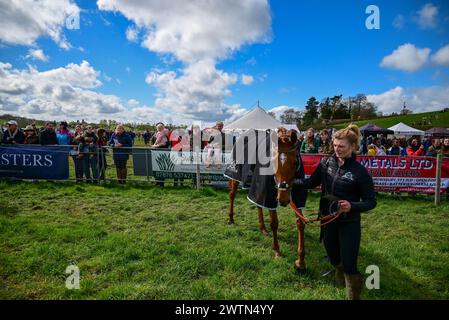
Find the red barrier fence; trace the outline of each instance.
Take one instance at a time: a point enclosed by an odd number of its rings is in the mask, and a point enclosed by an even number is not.
[[[357,159],[361,164],[365,166],[372,177],[374,182],[376,191],[397,192],[415,192],[432,194],[435,192],[437,159],[430,157],[418,157],[408,156],[404,157],[398,156],[358,156]],[[327,156],[319,155],[302,155],[306,176],[311,175],[318,165],[321,159]],[[442,162],[441,183],[441,192],[445,192],[449,185],[449,158],[444,158]]]

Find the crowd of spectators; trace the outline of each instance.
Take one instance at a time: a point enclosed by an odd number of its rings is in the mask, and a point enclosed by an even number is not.
[[[205,161],[206,169],[214,165],[221,170],[223,151],[230,151],[235,141],[235,137],[228,137],[223,131],[223,122],[217,121],[214,127],[201,130],[199,126],[194,125],[189,129],[168,130],[163,123],[156,123],[156,132],[152,133],[148,130],[136,134],[132,131],[126,131],[124,126],[118,125],[113,131],[106,128],[95,128],[91,125],[85,124],[78,124],[71,130],[65,121],[60,122],[56,128],[54,122],[47,122],[43,128],[37,128],[35,124],[28,125],[23,129],[19,128],[18,123],[14,120],[7,122],[7,127],[0,132],[1,144],[45,145],[53,145],[68,146],[70,156],[73,160],[77,182],[97,183],[105,178],[107,164],[106,157],[109,151],[107,147],[111,147],[118,183],[125,183],[127,176],[127,162],[136,138],[143,139],[144,145],[153,148],[169,148],[174,151],[183,150],[193,150],[195,145],[199,145],[206,155]],[[359,146],[358,155],[428,156],[436,157],[438,153],[442,153],[444,157],[449,157],[449,138],[425,138],[413,137],[407,140],[403,138],[388,138],[383,135],[377,136],[370,135],[363,138]],[[332,130],[324,129],[317,133],[313,128],[309,128],[305,134],[299,135],[299,145],[301,154],[322,154],[329,155],[334,153],[332,141]],[[199,144],[194,144],[194,136],[199,137]],[[157,184],[163,185],[163,180]]]

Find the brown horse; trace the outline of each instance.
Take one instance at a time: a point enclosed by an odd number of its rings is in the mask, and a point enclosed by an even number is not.
[[[278,146],[272,153],[272,160],[274,164],[274,185],[270,186],[273,190],[265,190],[262,192],[276,192],[276,200],[282,206],[286,206],[291,202],[292,181],[298,171],[298,167],[303,165],[297,150],[297,136],[295,131],[288,131],[284,128],[278,128]],[[297,218],[296,222],[298,231],[298,258],[295,262],[295,267],[298,272],[305,272],[304,249],[304,222]],[[278,216],[275,208],[269,208],[270,224],[273,236],[272,241],[272,247],[275,253],[275,257],[281,257],[277,234],[278,228]],[[228,215],[228,224],[234,224],[234,202],[237,190],[240,182],[231,178],[228,183],[229,189],[229,195],[230,203]],[[268,235],[264,221],[263,206],[257,206],[258,215],[259,229],[264,235]]]

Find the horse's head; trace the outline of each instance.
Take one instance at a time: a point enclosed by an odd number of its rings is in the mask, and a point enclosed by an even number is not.
[[[275,179],[277,191],[277,199],[282,206],[286,206],[290,201],[290,193],[292,186],[292,180],[294,179],[298,163],[296,147],[297,136],[295,131],[289,131],[284,128],[278,128],[278,148],[274,152],[275,176]]]

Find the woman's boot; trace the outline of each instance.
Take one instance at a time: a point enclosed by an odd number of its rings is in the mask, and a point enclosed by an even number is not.
[[[362,278],[361,274],[348,274],[344,273],[346,287],[347,297],[348,300],[360,300],[360,296],[362,288]]]

